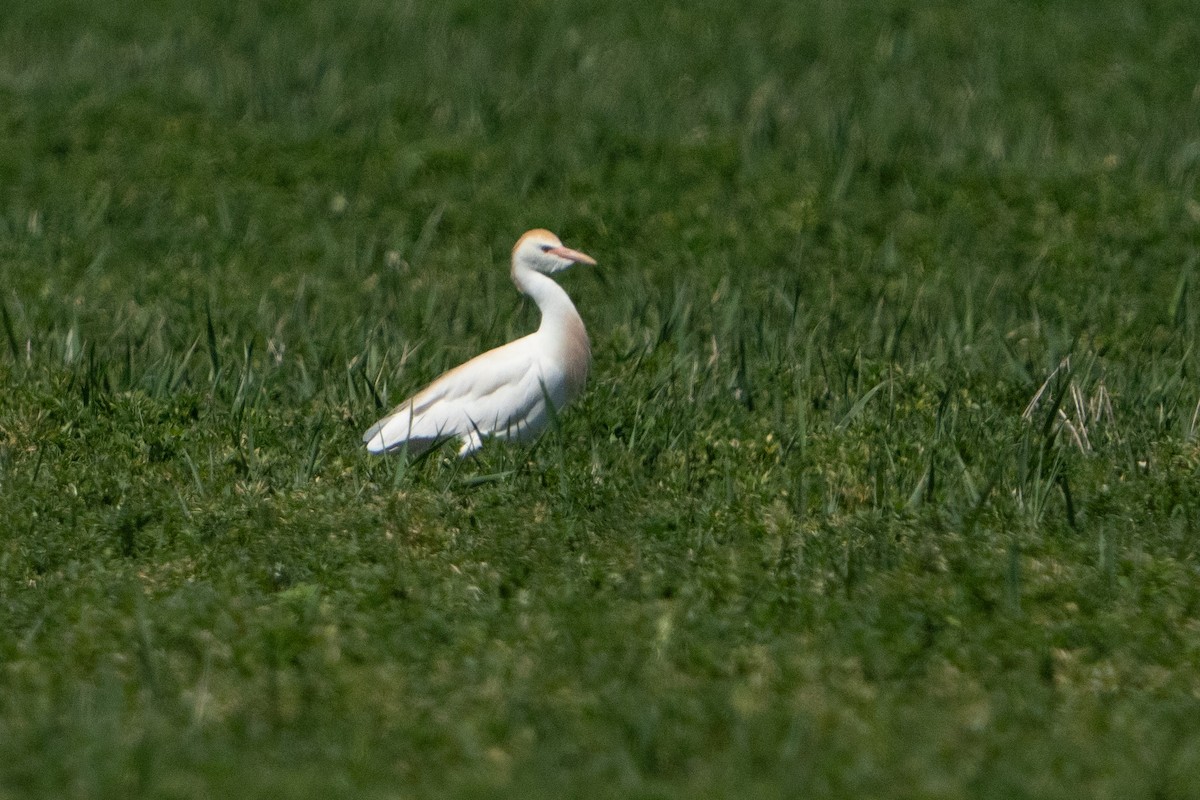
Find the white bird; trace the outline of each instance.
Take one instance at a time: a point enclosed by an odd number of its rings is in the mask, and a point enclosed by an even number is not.
[[[406,448],[409,455],[418,455],[453,437],[461,440],[460,458],[474,453],[488,437],[530,442],[544,429],[551,418],[582,392],[590,364],[590,345],[583,322],[567,293],[549,275],[579,263],[595,265],[594,258],[564,246],[557,236],[545,229],[527,231],[513,247],[511,277],[518,290],[532,299],[541,312],[541,324],[535,332],[484,353],[444,373],[369,428],[362,438],[371,454]]]

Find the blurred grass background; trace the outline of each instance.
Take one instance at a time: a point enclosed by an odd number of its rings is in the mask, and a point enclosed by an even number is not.
[[[771,797],[1193,797],[1200,793],[1200,491],[1196,270],[1200,241],[1200,22],[1188,2],[778,2],[665,4],[401,2],[16,2],[0,21],[0,797],[420,796]],[[601,262],[562,277],[593,334],[595,360],[589,392],[532,451],[495,446],[473,461],[369,459],[358,434],[388,406],[443,369],[535,326],[537,312],[510,287],[506,260],[517,235],[543,225]]]

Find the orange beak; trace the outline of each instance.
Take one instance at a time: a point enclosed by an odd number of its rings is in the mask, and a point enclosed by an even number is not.
[[[591,265],[597,265],[595,259],[581,252],[562,246],[547,249],[548,252],[573,262]]]

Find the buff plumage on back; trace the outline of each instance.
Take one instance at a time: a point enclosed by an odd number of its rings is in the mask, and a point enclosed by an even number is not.
[[[558,237],[542,228],[526,232],[512,249],[512,279],[520,291],[532,298],[543,315],[538,331],[480,355],[438,377],[366,431],[363,438],[369,451],[376,453],[405,449],[410,455],[417,455],[448,439],[457,438],[461,441],[460,455],[470,455],[489,437],[528,441],[539,435],[551,417],[549,405],[559,412],[582,392],[590,363],[590,348],[584,324],[566,293],[548,275],[578,263],[595,264],[587,254],[564,247]]]
[[[363,435],[370,452],[379,453],[407,446],[410,455],[418,455],[439,443],[455,437],[463,439],[465,455],[479,448],[483,438],[499,435],[520,440],[529,427],[529,420],[544,412],[544,399],[540,390],[537,360],[529,350],[522,340],[485,353],[445,373],[412,397],[402,403],[388,416],[378,422]]]

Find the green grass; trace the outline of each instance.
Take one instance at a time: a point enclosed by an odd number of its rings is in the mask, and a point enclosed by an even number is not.
[[[1200,795],[1200,160],[1200,23],[1190,2],[786,2],[652,4],[158,1],[146,4],[16,0],[0,18],[0,797],[615,797],[1191,798]],[[475,460],[369,458],[358,437],[384,408],[443,369],[537,324],[506,276],[510,244],[529,227],[548,226],[601,263],[563,276],[593,335],[595,358],[589,391],[532,450],[493,445]]]

